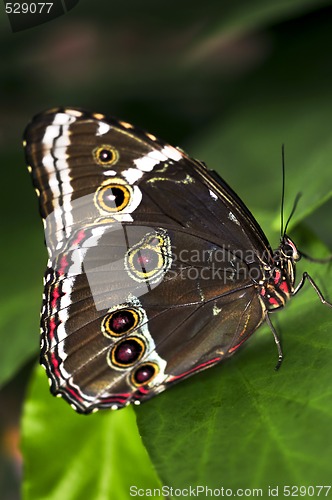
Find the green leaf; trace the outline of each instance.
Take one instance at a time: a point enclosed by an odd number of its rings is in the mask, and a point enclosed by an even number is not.
[[[130,407],[117,412],[106,411],[87,416],[76,414],[69,405],[51,396],[47,386],[47,379],[42,368],[38,367],[35,371],[28,397],[25,404],[22,426],[22,445],[25,461],[24,500],[47,498],[49,500],[71,500],[85,498],[100,500],[110,499],[119,500],[127,500],[130,496],[130,487],[142,488],[147,487],[158,488],[160,485],[137,431],[134,412]]]
[[[0,211],[3,215],[2,224],[3,237],[1,251],[1,264],[0,313],[0,387],[12,378],[27,361],[38,354],[39,348],[39,320],[42,297],[42,278],[46,261],[46,250],[43,243],[43,228],[38,216],[37,200],[20,150],[13,152],[3,149],[0,153],[0,164],[6,166],[5,173],[5,179],[1,186],[3,189],[0,198]]]
[[[268,486],[330,484],[332,444],[331,434],[332,402],[330,384],[332,373],[331,354],[332,346],[331,323],[331,309],[321,304],[312,287],[307,283],[302,292],[288,305],[286,310],[270,317],[282,336],[285,359],[279,371],[275,372],[274,367],[277,361],[277,353],[272,334],[266,326],[260,329],[241,351],[222,365],[211,369],[182,383],[143,406],[136,409],[139,427],[148,450],[164,484],[177,488],[183,488],[192,485],[206,485],[211,488],[262,488],[266,498]],[[307,269],[319,284],[331,282],[332,270],[326,266],[304,262],[302,268]],[[318,256],[321,252],[321,246],[316,243],[312,249]]]
[[[0,387],[13,377],[22,366],[31,358],[37,355],[39,348],[39,340],[38,336],[39,328],[39,311],[41,299],[41,287],[30,287],[29,292],[24,291],[14,296],[9,296],[2,304],[0,318],[0,343],[1,347],[0,354]]]

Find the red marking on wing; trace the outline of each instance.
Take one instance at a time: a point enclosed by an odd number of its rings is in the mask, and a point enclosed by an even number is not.
[[[80,402],[84,401],[82,397],[78,395],[77,391],[76,391],[73,389],[67,386],[66,391],[72,395],[70,396],[73,396],[75,400],[79,401]]]
[[[143,387],[140,387],[137,392],[138,393],[144,395],[148,394],[150,391],[150,390]]]
[[[55,355],[54,351],[52,354],[51,352],[51,363],[53,367],[55,376],[58,378],[60,378],[60,373],[58,368],[59,366],[59,362]]]
[[[73,246],[77,245],[82,241],[85,236],[85,230],[81,229],[83,230],[78,231],[80,232],[78,233],[76,238],[73,242]]]
[[[60,269],[58,270],[58,274],[60,275],[64,275],[65,273],[66,268],[67,268],[69,263],[68,262],[66,254],[62,256],[60,263]]]
[[[220,357],[218,357],[203,363],[179,375],[175,376],[169,376],[167,382],[172,382],[176,380],[180,379],[194,372],[204,368],[210,365],[214,364],[218,362],[223,358]]]
[[[56,324],[54,317],[52,316],[49,322],[49,328],[48,335],[50,339],[50,340],[54,340],[54,333],[57,325]]]
[[[235,351],[246,341],[248,337],[243,338],[240,342],[230,349],[229,348],[228,352],[231,353]]]
[[[58,286],[55,286],[52,292],[51,306],[53,309],[57,307],[57,302],[60,297],[61,296],[59,291]]]
[[[112,396],[105,397],[101,397],[100,400],[103,404],[112,403],[118,403],[124,405],[125,403],[129,398],[129,397],[133,395],[130,393],[119,393],[121,394],[116,394]]]

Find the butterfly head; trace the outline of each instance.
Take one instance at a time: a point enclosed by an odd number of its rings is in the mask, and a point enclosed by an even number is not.
[[[281,260],[288,261],[292,261],[290,262],[295,263],[297,262],[301,259],[301,255],[296,246],[294,242],[285,234],[282,238],[279,248]]]

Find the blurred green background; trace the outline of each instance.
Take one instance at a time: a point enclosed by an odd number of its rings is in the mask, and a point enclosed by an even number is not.
[[[331,336],[332,312],[322,305],[309,285],[283,312],[272,318],[282,336],[286,359],[280,372],[274,373],[276,354],[272,336],[265,327],[258,332],[243,350],[226,364],[192,378],[141,407],[83,417],[75,414],[66,404],[49,396],[45,374],[37,370],[40,297],[46,256],[36,198],[24,162],[21,139],[24,128],[34,114],[46,108],[63,105],[78,106],[131,121],[175,145],[181,146],[219,172],[242,198],[263,227],[273,247],[277,246],[280,232],[281,144],[286,146],[286,215],[290,212],[296,193],[303,192],[289,232],[301,249],[316,256],[328,255],[332,245],[331,223],[332,161],[332,2],[314,0],[249,0],[209,0],[205,2],[99,1],[94,3],[82,0],[71,12],[47,24],[13,34],[3,10],[0,20],[0,97],[1,217],[0,404],[0,500],[21,498],[23,450],[23,498],[73,499],[82,498],[120,500],[130,498],[130,485],[151,488],[167,485],[180,488],[198,484],[216,488],[261,488],[291,486],[327,485],[331,482],[332,430]],[[309,270],[327,297],[332,297],[330,266],[300,262],[300,271]]]

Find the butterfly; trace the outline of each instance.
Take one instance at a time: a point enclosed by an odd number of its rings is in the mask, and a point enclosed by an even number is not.
[[[270,313],[280,308],[309,281],[322,301],[326,303],[314,281],[306,272],[295,286],[295,265],[302,255],[284,230],[278,249],[274,251],[252,214],[236,194],[219,175],[182,151],[126,122],[78,109],[57,108],[38,114],[26,128],[24,140],[26,158],[38,198],[49,258],[45,274],[41,324],[41,363],[46,370],[53,394],[63,397],[79,413],[89,413],[104,408],[119,409],[131,403],[138,404],[160,393],[173,384],[214,365],[234,354],[262,323],[268,322],[278,348],[278,367],[283,359],[278,336],[270,320]]]

